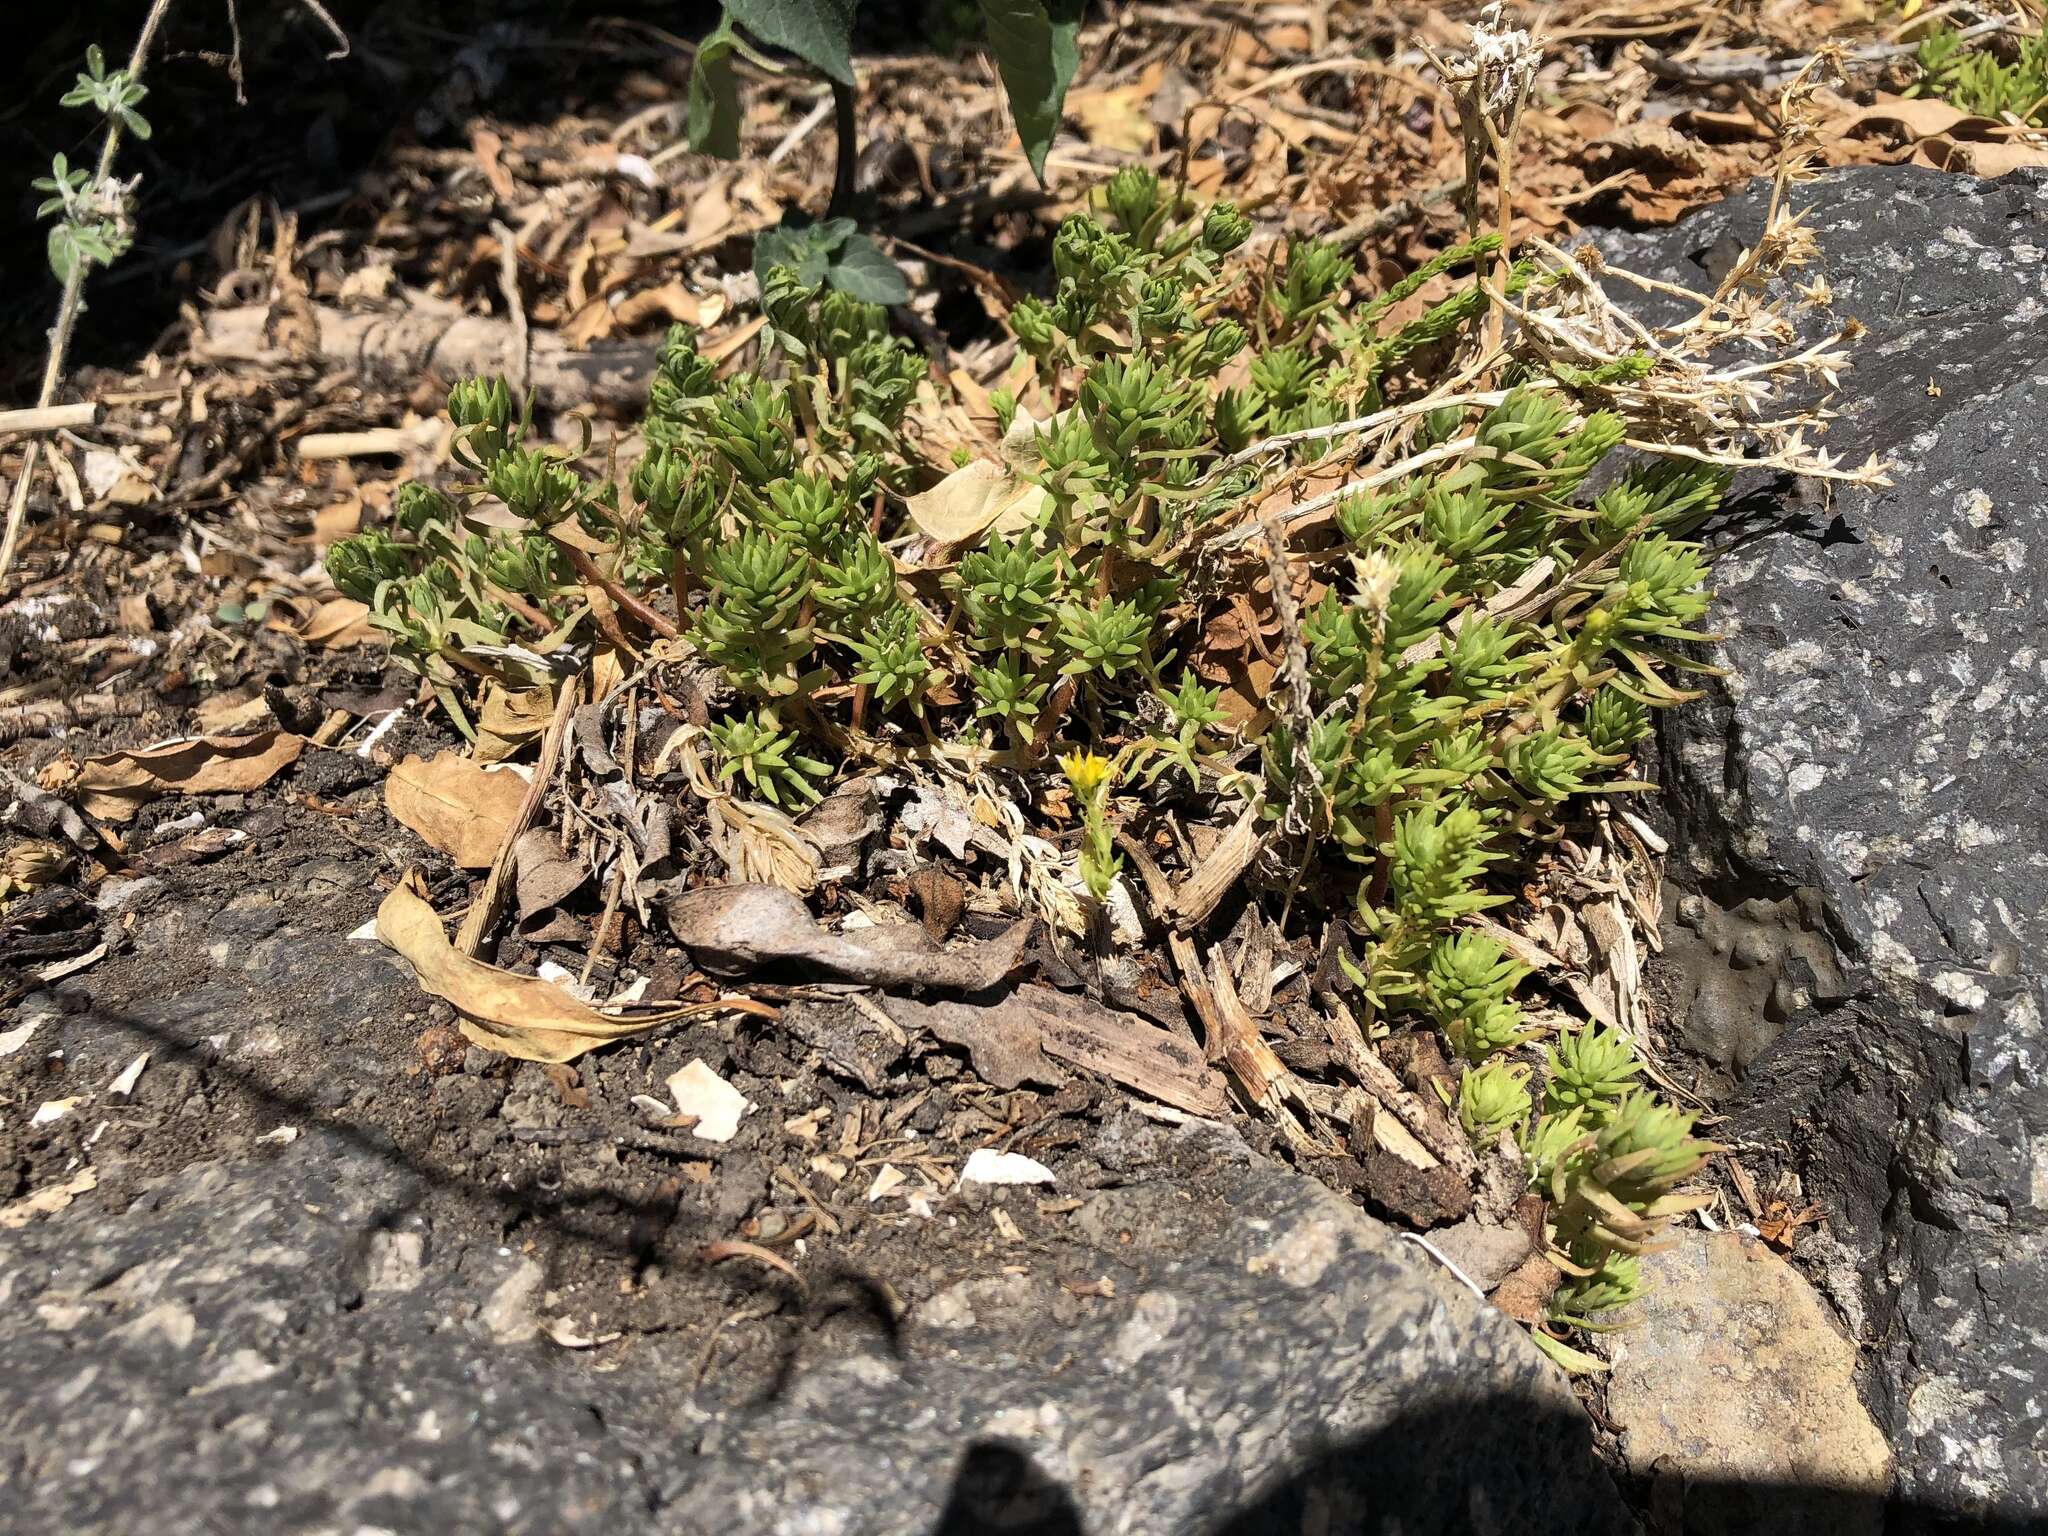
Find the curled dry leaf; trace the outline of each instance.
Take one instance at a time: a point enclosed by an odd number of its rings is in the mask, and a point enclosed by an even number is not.
[[[1543,1321],[1546,1306],[1563,1278],[1558,1269],[1541,1253],[1530,1256],[1498,1285],[1490,1295],[1497,1308],[1519,1321],[1536,1327]]]
[[[953,472],[930,490],[907,498],[905,504],[918,531],[942,547],[976,542],[990,532],[1009,535],[1030,526],[1050,502],[1048,492],[1025,476],[1040,463],[1036,437],[1042,428],[1057,425],[1058,418],[1041,423],[1020,408],[1003,437],[1000,461],[976,460]]]
[[[613,318],[618,330],[636,332],[658,319],[679,322],[702,328],[713,326],[725,311],[725,300],[722,294],[702,295],[690,292],[678,279],[631,295],[614,305]]]
[[[1021,479],[1009,467],[978,459],[953,472],[932,489],[906,498],[906,505],[917,529],[939,545],[957,545],[977,540],[989,531],[1008,535],[1029,526],[1043,508],[1047,494],[1040,486]]]
[[[89,760],[81,766],[70,786],[82,811],[98,820],[120,823],[132,819],[141,806],[163,794],[245,793],[261,787],[300,756],[306,742],[296,734],[275,730],[244,736],[205,736],[149,748],[117,752]]]
[[[2003,122],[1966,111],[1936,97],[1886,98],[1846,115],[1827,125],[1840,137],[1882,136],[1909,153],[1911,161],[1947,171],[1997,177],[2015,169],[2048,165],[2048,139]]]
[[[2002,127],[1994,120],[1973,114],[1936,97],[1882,99],[1873,105],[1859,109],[1827,125],[1835,132],[1850,137],[1868,129],[1887,130],[1913,140],[1942,135],[1981,137]]]
[[[700,963],[742,970],[779,962],[807,966],[878,986],[926,986],[977,992],[1000,983],[1021,965],[1032,928],[1030,920],[1021,920],[998,938],[949,950],[939,948],[919,929],[901,927],[839,935],[818,925],[799,897],[773,884],[742,884],[665,893],[664,910],[672,933]]]
[[[940,1041],[967,1050],[977,1076],[994,1087],[1007,1090],[1030,1084],[1056,1088],[1068,1081],[1066,1073],[1048,1057],[1037,1020],[1027,1009],[999,1003],[989,1007],[949,1000],[927,1003],[905,998],[885,998],[887,1016],[906,1030],[923,1030]]]
[[[557,906],[585,884],[590,872],[581,860],[563,853],[553,831],[537,826],[521,834],[514,848],[516,906],[521,922]]]
[[[2048,166],[2048,144],[2037,138],[2029,141],[1987,142],[1958,142],[1945,136],[1919,142],[1914,158],[1946,171],[1995,178],[2017,169]]]
[[[54,883],[64,875],[72,862],[71,854],[59,844],[39,839],[30,839],[12,844],[0,856],[0,902]]]
[[[193,718],[196,725],[207,735],[233,735],[246,734],[273,719],[267,699],[260,690],[252,694],[224,693],[210,695],[195,708]]]
[[[938,1039],[968,1050],[978,1076],[1000,1088],[1013,1088],[1028,1083],[1056,1087],[1067,1079],[1056,1061],[1101,1074],[1138,1093],[1194,1115],[1215,1118],[1229,1113],[1229,1097],[1222,1077],[1206,1064],[1193,1042],[1137,1016],[1037,984],[1026,984],[991,1004],[946,1001],[929,1004],[901,998],[886,998],[886,1014],[903,1028],[927,1030]]]
[[[494,683],[488,688],[479,707],[474,755],[479,762],[496,762],[511,756],[520,746],[544,735],[551,721],[555,703],[553,691],[547,686],[516,690]]]
[[[324,649],[347,649],[366,642],[375,634],[368,621],[369,608],[366,604],[351,598],[337,597],[321,604],[296,633],[303,643]]]
[[[420,871],[411,868],[381,903],[376,922],[377,937],[410,963],[423,989],[457,1008],[459,1029],[471,1043],[523,1060],[557,1063],[572,1060],[610,1041],[637,1035],[666,1021],[725,1010],[739,1010],[772,1018],[774,1011],[748,999],[734,998],[668,1007],[628,1017],[610,1015],[573,998],[549,982],[504,970],[458,952],[449,942],[440,920],[427,901]]]
[[[427,762],[411,754],[393,769],[385,785],[385,807],[396,820],[445,853],[461,868],[478,869],[490,866],[522,804],[528,787],[524,779],[510,772],[489,772],[474,760],[446,750]]]

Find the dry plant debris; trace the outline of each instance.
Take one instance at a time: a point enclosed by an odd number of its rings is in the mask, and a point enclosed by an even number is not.
[[[884,318],[750,259],[790,208],[817,205],[835,166],[807,86],[754,80],[733,163],[686,153],[672,99],[690,56],[604,120],[465,124],[455,146],[406,148],[365,192],[373,219],[305,238],[298,217],[251,205],[215,241],[221,278],[185,341],[128,379],[95,379],[96,420],[21,440],[48,450],[11,617],[77,686],[11,680],[0,694],[0,738],[41,744],[74,730],[121,751],[19,781],[7,898],[53,901],[68,868],[117,869],[117,824],[161,794],[253,792],[284,741],[362,756],[405,821],[459,865],[488,873],[453,938],[417,875],[392,887],[388,933],[479,1044],[558,1063],[686,1009],[746,1008],[695,970],[703,907],[773,914],[731,950],[780,958],[796,979],[748,988],[796,1015],[808,975],[900,986],[1041,974],[1000,1001],[877,999],[890,1027],[955,1042],[993,1085],[1102,1073],[1178,1113],[1221,1114],[1231,1090],[1307,1163],[1425,1224],[1546,1200],[1554,1262],[1518,1312],[1555,1333],[1611,1308],[1698,1149],[1681,1114],[1630,1086],[1659,1079],[1640,967],[1655,927],[1658,846],[1618,799],[1639,709],[1674,697],[1701,568],[1684,535],[1737,463],[1838,477],[1814,419],[1778,416],[1776,395],[1842,365],[1836,342],[1791,355],[1765,283],[1803,258],[1795,180],[1804,167],[1884,157],[1992,171],[2040,152],[2021,105],[1938,93],[1960,71],[1918,52],[1927,28],[1851,6],[1557,7],[1533,41],[1418,6],[1260,16],[1142,6],[1079,35],[1082,64],[1040,188],[971,62],[862,63],[867,212],[914,292]],[[1677,327],[1645,328],[1571,233],[1582,216],[1660,222],[1774,168],[1783,194],[1771,231]],[[683,910],[690,963],[648,1008],[599,1006],[482,957],[572,945],[604,986]],[[194,718],[142,728],[141,679],[218,691]],[[526,403],[596,412],[596,445],[524,430]],[[1571,494],[1606,446],[1665,456],[1593,494]],[[207,828],[135,850],[134,866],[218,856]],[[423,381],[498,372],[508,383],[459,395],[451,433]],[[394,636],[424,669],[428,693],[375,670]],[[315,657],[323,687],[277,689],[278,657]],[[764,567],[779,540],[802,577],[791,608]],[[437,699],[470,737],[459,757],[427,725]],[[129,745],[192,730],[265,748]],[[2038,27],[1968,37],[2004,62]],[[1050,611],[1026,611],[1052,554]]]
[[[554,739],[570,716],[564,670],[604,677],[566,752],[600,793],[568,808],[599,840],[606,915],[658,905],[687,952],[716,967],[793,963],[882,986],[985,991],[1018,968],[1028,931],[957,949],[819,928],[799,897],[815,877],[744,884],[760,856],[727,850],[728,886],[670,877],[673,811],[639,789],[640,689],[662,702],[660,765],[691,752],[685,783],[747,842],[803,839],[788,813],[819,802],[838,767],[891,769],[960,797],[1012,852],[1007,903],[1109,956],[1166,930],[1205,1052],[1305,1158],[1361,1138],[1400,1164],[1382,1201],[1412,1217],[1477,1208],[1496,1222],[1524,1186],[1548,1199],[1548,1267],[1523,1320],[1581,1327],[1634,1296],[1637,1253],[1699,1198],[1675,1192],[1709,1152],[1686,1115],[1635,1083],[1645,1064],[1620,1019],[1582,1024],[1526,1010],[1514,995],[1532,968],[1476,920],[1514,900],[1494,871],[1530,865],[1587,798],[1638,788],[1624,770],[1653,710],[1689,697],[1674,681],[1705,608],[1703,550],[1685,538],[1712,515],[1734,467],[1872,481],[1879,466],[1840,467],[1806,436],[1823,418],[1781,404],[1790,384],[1832,384],[1854,326],[1797,351],[1763,286],[1810,254],[1785,194],[1809,160],[1804,130],[1788,135],[1768,230],[1682,323],[1650,328],[1612,299],[1597,260],[1534,235],[1516,247],[1515,152],[1540,56],[1491,10],[1453,63],[1427,54],[1460,103],[1469,234],[1368,303],[1345,306],[1356,264],[1332,241],[1295,236],[1255,263],[1237,256],[1253,226],[1231,203],[1203,205],[1143,165],[1120,169],[1053,238],[1054,292],[1009,307],[1017,358],[985,396],[1001,449],[919,492],[929,467],[913,449],[927,368],[879,307],[782,260],[762,272],[759,332],[723,362],[680,325],[663,342],[631,474],[590,477],[577,450],[531,446],[531,413],[500,376],[464,381],[448,397],[459,482],[400,486],[395,525],[338,542],[326,567],[468,737],[492,700],[557,687]],[[1310,1082],[1264,1038],[1272,980],[1203,956],[1180,894],[1249,883],[1266,962],[1310,914],[1335,949],[1304,1000],[1353,1084]],[[1386,1023],[1432,1020],[1462,1065],[1429,1078],[1445,1119],[1364,1064]],[[1780,97],[1787,119],[1810,125],[1811,64]],[[1611,452],[1651,456],[1583,496]],[[1150,926],[1126,877],[1125,848],[1145,866]],[[1537,1341],[1575,1369],[1591,1361],[1539,1327]],[[1440,297],[1403,321],[1397,307],[1435,286]]]

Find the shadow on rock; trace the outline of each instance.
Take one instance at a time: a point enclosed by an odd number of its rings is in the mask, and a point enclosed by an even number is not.
[[[1588,1477],[1604,1477],[1587,1419],[1509,1396],[1438,1405],[1404,1415],[1382,1429],[1329,1449],[1189,1536],[1463,1536],[1515,1529],[1505,1517],[1552,1488],[1562,1506],[1572,1502]],[[1648,1536],[2014,1536],[2048,1536],[2048,1512],[1963,1513],[1847,1489],[1767,1482],[1693,1479],[1674,1471],[1626,1489]],[[972,1443],[961,1460],[944,1511],[928,1536],[1087,1536],[1101,1528],[1087,1521],[1073,1495],[1012,1441],[984,1440]],[[1473,1430],[1487,1415],[1518,1419],[1534,1455],[1502,1456],[1496,1440]],[[1101,1489],[1102,1500],[1115,1500],[1122,1490]]]
[[[1006,1441],[981,1441],[970,1446],[963,1457],[948,1502],[930,1536],[1086,1536],[1081,1514],[1068,1491],[1041,1471],[1024,1450]]]

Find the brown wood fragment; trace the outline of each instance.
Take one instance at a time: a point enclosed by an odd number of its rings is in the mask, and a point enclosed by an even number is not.
[[[1467,1185],[1478,1172],[1478,1162],[1463,1132],[1443,1112],[1406,1088],[1363,1038],[1356,1023],[1348,1014],[1324,1013],[1325,1026],[1347,1070],[1435,1156]]]
[[[1089,999],[1034,985],[1020,987],[1012,1000],[1029,1009],[1039,1023],[1041,1047],[1052,1057],[1103,1075],[1142,1094],[1194,1114],[1214,1118],[1228,1112],[1229,1101],[1220,1078],[1206,1067],[1193,1043],[1132,1014],[1110,1009]]]
[[[1238,881],[1257,854],[1261,843],[1260,826],[1262,815],[1258,801],[1248,807],[1212,851],[1173,894],[1160,916],[1174,928],[1186,930],[1206,919]]]
[[[373,382],[386,381],[410,390],[424,373],[446,382],[502,369],[512,346],[512,324],[501,318],[465,314],[455,306],[423,292],[407,290],[402,304],[382,311],[346,311],[326,305],[312,305],[319,357],[326,366],[343,368]],[[572,349],[554,331],[536,330],[530,338],[530,384],[542,408],[558,411],[595,408],[626,414],[641,411],[658,356],[654,342],[597,342],[582,351]],[[206,316],[193,350],[202,361],[277,364],[287,359],[265,334],[266,304],[216,310]]]
[[[1361,1195],[1376,1212],[1423,1230],[1461,1221],[1472,1208],[1472,1192],[1468,1182],[1446,1167],[1418,1169],[1392,1153],[1375,1151],[1362,1160]]]
[[[461,956],[476,957],[502,908],[507,884],[513,866],[515,845],[536,815],[552,778],[580,690],[580,679],[565,679],[558,685],[561,690],[528,789],[506,831],[482,889],[461,924],[453,947]]]
[[[1225,1064],[1253,1104],[1266,1108],[1278,1084],[1288,1077],[1288,1069],[1263,1038],[1256,1023],[1242,1003],[1233,978],[1220,953],[1213,953],[1206,969],[1194,944],[1182,934],[1170,935],[1170,949],[1182,976],[1184,989],[1203,1024],[1207,1058]]]

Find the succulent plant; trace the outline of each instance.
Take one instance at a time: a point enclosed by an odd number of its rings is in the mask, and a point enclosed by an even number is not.
[[[1564,1033],[1546,1053],[1547,1072],[1545,1097],[1547,1111],[1580,1111],[1591,1124],[1604,1123],[1615,1105],[1629,1093],[1643,1065],[1631,1041],[1617,1031],[1599,1024]]]
[[[1461,1126],[1476,1144],[1487,1145],[1504,1132],[1515,1131],[1530,1115],[1531,1103],[1527,1085],[1531,1070],[1524,1066],[1493,1061],[1466,1069],[1457,1094],[1457,1113]]]
[[[1509,898],[1497,876],[1582,799],[1617,786],[1654,710],[1684,695],[1667,680],[1706,614],[1705,553],[1689,536],[1721,500],[1727,473],[1685,458],[1603,469],[1631,429],[1584,398],[1607,380],[1640,377],[1649,355],[1518,372],[1492,404],[1421,406],[1442,348],[1487,311],[1477,273],[1499,255],[1493,235],[1449,245],[1377,296],[1349,306],[1353,261],[1333,243],[1304,237],[1247,261],[1248,218],[1227,204],[1203,208],[1147,168],[1128,166],[1055,233],[1047,291],[1014,304],[1009,327],[1037,375],[990,394],[1018,497],[997,527],[935,561],[904,553],[902,502],[935,479],[904,425],[930,368],[882,308],[835,284],[792,238],[761,253],[763,340],[753,367],[714,364],[680,325],[660,345],[638,460],[621,495],[554,448],[530,446],[527,413],[500,379],[466,381],[449,398],[468,484],[402,488],[392,524],[336,545],[329,571],[453,709],[519,645],[595,638],[594,582],[676,606],[676,626],[731,687],[710,728],[719,775],[730,791],[801,804],[842,754],[882,739],[969,744],[1028,774],[1049,771],[1055,737],[1071,742],[1082,882],[1100,898],[1117,875],[1109,787],[1262,797],[1269,830],[1348,881],[1362,939],[1355,971],[1375,1006],[1431,1018],[1463,1059],[1472,1127],[1514,1124],[1567,1244],[1639,1243],[1701,1145],[1632,1087],[1640,1066],[1626,1040],[1600,1028],[1569,1031],[1549,1050],[1534,1119],[1527,1071],[1502,1059],[1537,1034],[1518,997],[1527,971],[1468,921]],[[1224,700],[1221,671],[1194,663],[1218,618],[1262,620],[1259,563],[1195,559],[1206,526],[1256,508],[1276,466],[1305,466],[1331,445],[1313,437],[1241,451],[1261,438],[1408,405],[1393,442],[1423,459],[1331,508],[1331,524],[1299,552],[1316,585],[1300,603],[1309,722],[1275,699]],[[1576,576],[1534,612],[1501,596],[1544,559]],[[1526,260],[1506,271],[1511,295],[1553,279]],[[1390,319],[1430,283],[1450,290],[1412,321]]]
[[[885,708],[914,702],[925,688],[933,670],[922,646],[915,611],[901,604],[882,613],[865,635],[847,641],[858,662],[851,679],[870,688]]]
[[[1238,249],[1250,235],[1251,225],[1233,204],[1225,202],[1212,205],[1204,215],[1200,228],[1199,242],[1209,253],[1220,257]]]
[[[461,446],[476,467],[488,467],[508,450],[515,438],[515,421],[509,388],[501,376],[460,380],[449,393],[447,407]]]
[[[988,754],[1058,802],[1053,745],[1077,821],[1070,882],[1106,902],[1122,869],[1111,803],[1253,799],[1312,899],[1345,880],[1361,943],[1345,969],[1376,1009],[1434,1022],[1464,1064],[1452,1111],[1482,1147],[1515,1135],[1567,1280],[1550,1307],[1557,1324],[1592,1325],[1641,1286],[1631,1258],[1694,1199],[1679,1190],[1710,1151],[1685,1116],[1636,1086],[1643,1065],[1626,1038],[1600,1025],[1566,1030],[1533,1069],[1527,969],[1471,919],[1511,899],[1502,875],[1591,797],[1618,787],[1656,709],[1686,696],[1670,682],[1707,611],[1705,551],[1690,537],[1721,501],[1728,473],[1682,456],[1614,468],[1609,457],[1643,429],[1587,398],[1650,367],[1649,354],[1521,367],[1488,406],[1424,405],[1451,343],[1488,310],[1476,272],[1498,258],[1494,235],[1449,245],[1374,298],[1348,306],[1354,264],[1335,244],[1304,237],[1247,260],[1250,220],[1230,205],[1202,208],[1146,167],[1130,166],[1055,233],[1048,289],[1014,304],[1008,324],[1035,379],[1010,378],[988,398],[1005,443],[1000,476],[1019,493],[990,530],[931,556],[908,534],[902,504],[937,478],[907,418],[931,371],[925,357],[790,239],[759,253],[764,327],[752,367],[713,363],[680,325],[661,343],[642,431],[648,448],[618,491],[557,448],[530,446],[528,413],[500,379],[468,381],[450,394],[462,484],[402,487],[392,521],[334,546],[329,573],[459,721],[480,679],[502,676],[522,648],[613,641],[599,621],[634,622],[602,585],[674,607],[683,638],[724,675],[707,742],[725,792],[791,808],[812,802],[845,757],[907,747]],[[1264,565],[1203,542],[1216,524],[1255,515],[1278,469],[1309,465],[1342,435],[1262,440],[1392,408],[1410,465],[1339,501],[1298,548],[1307,720],[1284,674],[1255,697],[1211,654],[1219,623],[1245,634],[1273,614]],[[1511,297],[1553,277],[1522,260],[1505,273]],[[1450,290],[1413,320],[1390,319],[1431,283]],[[1237,649],[1279,664],[1270,624]],[[1512,588],[1555,571],[1533,610]]]
[[[1565,1253],[1607,1251],[1633,1254],[1645,1251],[1663,1225],[1675,1216],[1698,1207],[1707,1197],[1675,1194],[1676,1187],[1699,1170],[1714,1147],[1691,1137],[1695,1119],[1642,1090],[1633,1090],[1612,1104],[1582,1158],[1552,1168],[1552,1234]]]
[[[822,797],[812,780],[827,777],[830,765],[801,753],[798,739],[780,726],[771,712],[761,711],[714,723],[707,729],[717,760],[717,776],[723,784],[743,779],[748,788],[774,805],[814,803]]]
[[[1500,944],[1488,935],[1473,929],[1461,929],[1441,937],[1432,948],[1424,981],[1423,998],[1440,1023],[1446,1023],[1478,1006],[1503,1002],[1528,973],[1528,968],[1510,958]]]
[[[1986,47],[1970,48],[1961,32],[1944,24],[1927,34],[1916,51],[1916,60],[1925,75],[1914,92],[1931,94],[1976,115],[1996,119],[2012,117],[2038,125],[2048,123],[2048,39],[2038,30],[2019,38],[2008,61]]]
[[[1542,1115],[1526,1127],[1521,1141],[1529,1187],[1539,1191],[1548,1191],[1560,1170],[1569,1175],[1574,1165],[1592,1145],[1583,1110],[1576,1108],[1560,1111],[1546,1107]]]
[[[1591,1274],[1567,1276],[1552,1296],[1547,1309],[1552,1320],[1581,1326],[1638,1299],[1646,1288],[1639,1259],[1629,1254],[1589,1247],[1572,1256],[1592,1270]]]

